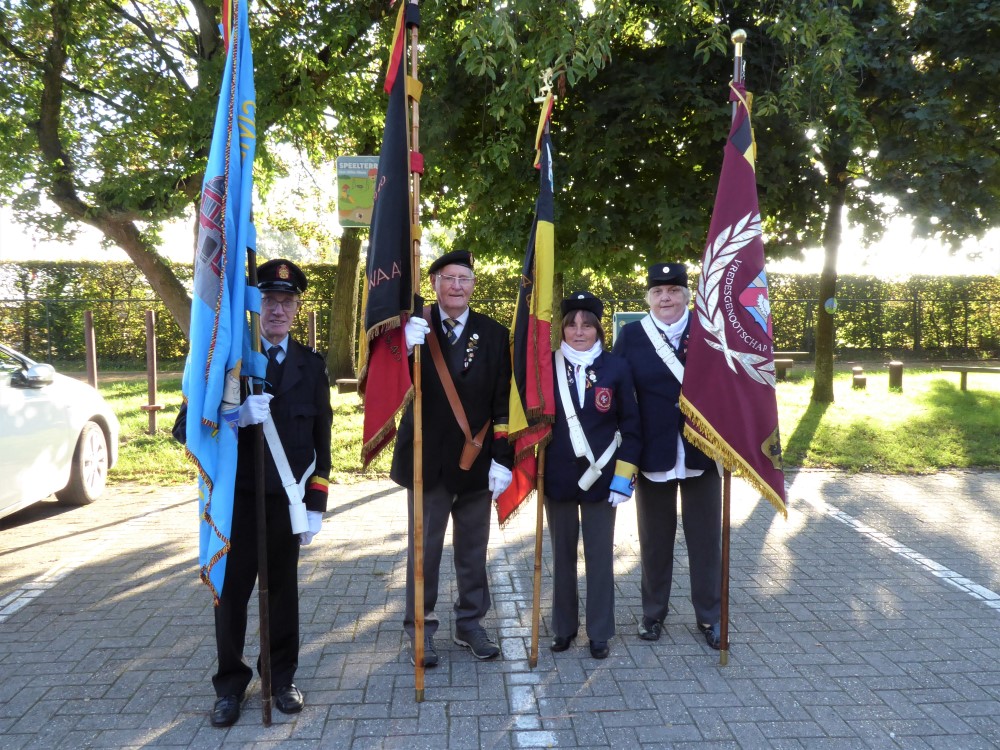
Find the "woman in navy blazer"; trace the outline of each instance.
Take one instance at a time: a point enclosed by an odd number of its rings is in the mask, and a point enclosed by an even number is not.
[[[556,419],[547,453],[545,484],[545,502],[553,554],[552,651],[566,651],[578,633],[577,547],[582,525],[587,587],[586,619],[591,656],[601,660],[609,655],[608,641],[615,633],[614,610],[613,545],[616,505],[631,498],[639,458],[641,424],[630,368],[623,359],[603,351],[602,301],[587,292],[576,292],[562,302],[562,344],[553,355],[556,401]]]

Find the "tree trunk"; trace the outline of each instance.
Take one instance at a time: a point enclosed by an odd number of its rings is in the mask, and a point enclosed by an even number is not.
[[[340,249],[334,295],[332,300],[327,354],[327,365],[331,379],[356,377],[356,337],[359,284],[358,280],[361,240],[360,230],[356,228],[344,229],[340,242]]]
[[[51,171],[48,195],[63,213],[75,220],[93,226],[122,249],[144,274],[153,290],[161,299],[185,334],[189,337],[190,319],[190,301],[186,291],[169,267],[139,230],[132,215],[127,211],[116,211],[107,207],[88,205],[78,194],[74,163],[62,140],[63,117],[72,118],[72,113],[63,110],[64,72],[67,65],[67,45],[72,33],[72,5],[66,1],[52,4],[52,30],[45,53],[38,120],[34,124],[43,161]]]
[[[165,306],[186,337],[190,339],[191,300],[186,290],[167,263],[149,243],[142,236],[133,222],[117,222],[99,219],[94,221],[81,217],[81,220],[99,229],[125,251],[128,256],[144,275],[153,291]]]
[[[813,402],[830,403],[834,402],[833,379],[833,363],[835,331],[833,310],[826,307],[827,300],[835,300],[837,280],[837,258],[842,234],[841,225],[847,190],[846,157],[827,165],[829,177],[828,181],[833,189],[828,207],[824,231],[824,264],[819,283],[819,301],[816,319],[815,344],[816,348],[814,385],[811,398]]]

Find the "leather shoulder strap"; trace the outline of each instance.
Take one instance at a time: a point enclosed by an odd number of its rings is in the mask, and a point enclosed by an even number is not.
[[[445,362],[431,314],[431,306],[425,306],[423,310],[423,317],[431,328],[429,335],[425,339],[429,346],[432,360],[454,416],[467,441],[481,445],[487,429],[490,423],[488,419],[474,441],[465,411],[456,390],[450,373]]]

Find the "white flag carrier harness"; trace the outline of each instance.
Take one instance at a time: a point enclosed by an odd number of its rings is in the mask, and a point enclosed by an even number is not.
[[[316,465],[316,457],[315,450],[313,461],[303,474],[301,481],[296,480],[290,466],[272,418],[269,413],[267,420],[263,423],[263,431],[282,483],[289,500],[289,509],[292,522],[292,530],[294,534],[309,531],[307,518],[303,501],[307,482],[312,475]]]
[[[641,322],[643,328],[657,354],[679,382],[683,384],[684,366],[677,358],[673,349],[663,338],[660,334],[660,330],[653,321],[651,315],[647,315]]]
[[[601,476],[603,468],[607,465],[622,442],[620,432],[616,430],[613,441],[596,461],[579,419],[575,400],[570,394],[566,372],[565,359],[563,353],[557,350],[555,354],[556,372],[560,395],[566,417],[572,446],[576,457],[588,459],[589,465],[578,481],[578,486],[583,490],[588,490]]]

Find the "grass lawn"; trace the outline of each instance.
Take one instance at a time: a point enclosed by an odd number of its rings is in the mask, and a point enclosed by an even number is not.
[[[920,473],[952,468],[1000,468],[1000,377],[970,374],[968,392],[959,391],[959,374],[932,369],[908,368],[904,375],[902,392],[889,392],[887,371],[868,371],[866,390],[853,390],[849,371],[835,375],[835,403],[827,405],[810,403],[812,380],[808,373],[794,370],[789,381],[778,383],[779,420],[786,465],[890,473]],[[109,377],[100,389],[122,421],[120,462],[110,474],[109,481],[169,484],[193,482],[196,475],[181,446],[171,439],[170,430],[181,402],[180,379],[176,376],[160,377],[158,400],[166,408],[158,414],[156,435],[148,435],[148,415],[139,408],[147,402],[147,386],[144,377]],[[333,469],[331,480],[340,484],[388,476],[390,451],[386,451],[363,473],[359,460],[363,414],[357,394],[334,394]]]

